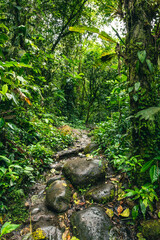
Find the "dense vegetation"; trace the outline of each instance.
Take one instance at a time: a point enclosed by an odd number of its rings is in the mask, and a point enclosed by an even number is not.
[[[137,0],[133,1],[123,0],[116,1],[80,0],[63,1],[41,0],[2,0],[0,6],[0,92],[0,209],[3,214],[8,213],[9,218],[13,209],[6,202],[25,196],[28,188],[43,172],[53,160],[53,154],[57,151],[65,148],[73,143],[72,136],[61,130],[60,126],[67,124],[77,128],[96,124],[96,128],[93,132],[94,138],[99,145],[99,151],[103,151],[116,169],[124,173],[130,184],[125,197],[134,197],[137,203],[131,212],[134,220],[140,211],[145,219],[147,209],[153,211],[154,204],[159,198],[160,127],[159,123],[160,101],[159,95],[160,61],[160,13],[159,0]],[[119,20],[120,31],[113,27],[110,35],[101,30],[111,23],[115,18]]]

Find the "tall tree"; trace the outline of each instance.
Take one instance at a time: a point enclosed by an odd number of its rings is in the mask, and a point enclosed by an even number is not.
[[[156,138],[155,134],[151,133],[148,127],[145,119],[141,119],[141,122],[137,117],[137,113],[142,110],[157,106],[157,92],[155,79],[154,75],[158,57],[158,51],[157,30],[160,31],[159,26],[159,18],[158,13],[160,10],[159,1],[133,0],[126,0],[124,1],[120,1],[122,9],[122,11],[124,7],[123,15],[126,26],[127,31],[126,40],[126,59],[128,66],[128,78],[130,93],[130,106],[131,110],[133,127],[132,134],[133,146],[135,153],[139,153],[144,156],[148,149],[153,152],[154,145],[156,142]],[[153,28],[155,31],[153,37]]]

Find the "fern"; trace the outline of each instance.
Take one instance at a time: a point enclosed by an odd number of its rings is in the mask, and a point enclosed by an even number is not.
[[[140,111],[136,114],[136,118],[140,117],[140,120],[145,119],[145,120],[154,121],[155,119],[155,115],[159,113],[160,111],[160,107],[150,107],[148,108]]]

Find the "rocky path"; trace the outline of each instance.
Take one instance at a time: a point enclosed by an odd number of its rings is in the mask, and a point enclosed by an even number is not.
[[[120,180],[120,176],[116,176],[114,175],[105,158],[101,156],[94,156],[90,153],[95,150],[96,146],[93,144],[88,136],[86,131],[82,130],[81,131],[75,130],[74,134],[77,138],[73,147],[62,151],[53,156],[55,160],[51,167],[50,171],[45,175],[46,181],[37,183],[33,188],[26,203],[27,208],[30,213],[30,217],[21,230],[15,233],[10,239],[13,240],[33,240],[37,239],[60,240],[73,240],[77,238],[81,240],[132,240],[136,239],[132,231],[125,223],[124,219],[115,214],[116,210],[121,203],[117,202],[118,189],[117,184]]]

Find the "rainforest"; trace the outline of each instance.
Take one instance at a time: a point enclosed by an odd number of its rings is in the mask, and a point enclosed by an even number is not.
[[[160,157],[160,0],[1,0],[0,5],[0,240],[7,240],[149,240],[160,240],[160,169],[159,165]]]

